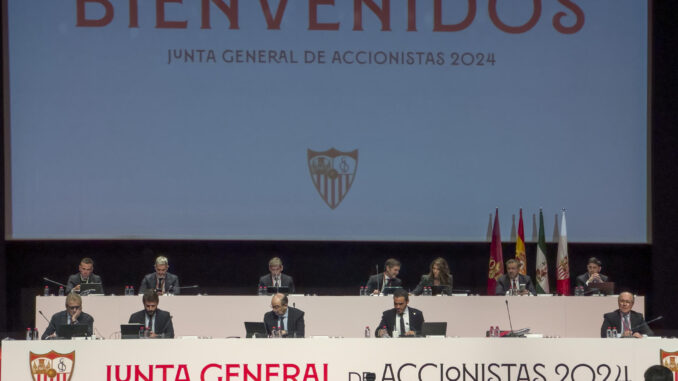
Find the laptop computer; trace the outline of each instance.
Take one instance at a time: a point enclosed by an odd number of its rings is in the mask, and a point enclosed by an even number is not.
[[[382,291],[382,294],[385,295],[391,295],[397,290],[402,289],[402,287],[401,286],[398,286],[394,287],[384,287]]]
[[[450,295],[452,290],[450,286],[442,285],[433,285],[432,287],[431,285],[432,295]]]
[[[244,322],[245,327],[246,331],[246,338],[267,338],[268,334],[266,330],[264,322]]]
[[[268,288],[267,286],[267,293],[270,294],[274,294],[278,293],[289,294],[290,290],[290,287],[284,286],[277,287],[273,286],[269,286]]]
[[[72,325],[66,324],[61,324],[56,327],[56,334],[57,338],[64,339],[71,339],[74,337],[86,337],[91,336],[88,325],[84,324],[76,324]]]
[[[143,325],[138,323],[132,323],[128,324],[122,324],[120,325],[121,333],[121,338],[124,339],[138,339],[140,330]]]
[[[422,325],[422,329],[421,336],[446,336],[447,322],[424,322]]]
[[[80,285],[80,294],[81,296],[92,295],[102,295],[103,293],[102,283],[83,283],[81,284]]]
[[[586,294],[592,294],[599,293],[605,295],[614,295],[615,282],[600,282],[598,283],[589,284],[588,289]]]

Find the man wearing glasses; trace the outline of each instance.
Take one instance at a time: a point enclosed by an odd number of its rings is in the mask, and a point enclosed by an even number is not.
[[[288,299],[286,295],[279,293],[273,296],[271,302],[271,307],[272,311],[267,312],[263,318],[267,333],[270,335],[275,327],[279,331],[282,337],[290,337],[303,338],[305,334],[304,312],[293,307],[288,307]]]
[[[93,324],[94,320],[92,316],[82,311],[82,301],[81,296],[75,293],[69,293],[66,298],[65,307],[66,305],[66,310],[55,313],[52,317],[47,328],[42,335],[41,340],[56,338],[56,332],[57,326],[66,324],[69,325],[88,325],[88,335],[92,336],[93,328]]]

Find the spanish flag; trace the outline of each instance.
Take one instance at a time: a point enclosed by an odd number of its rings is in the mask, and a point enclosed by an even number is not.
[[[518,233],[516,239],[516,250],[515,259],[520,262],[519,273],[525,275],[526,275],[526,256],[524,234],[522,209],[521,207],[519,220]]]

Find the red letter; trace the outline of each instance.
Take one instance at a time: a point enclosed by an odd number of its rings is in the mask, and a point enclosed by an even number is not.
[[[240,366],[239,364],[226,364],[226,381],[230,380],[231,377],[238,377],[239,373],[238,375],[237,370]],[[235,371],[231,371],[232,368],[235,368]]]
[[[81,27],[102,27],[107,25],[113,20],[114,14],[114,9],[111,3],[107,0],[77,0],[76,13],[76,20],[77,18],[76,26]],[[104,6],[105,12],[104,16],[100,19],[96,19],[92,20],[85,17],[85,6],[87,2],[93,2],[98,3]]]
[[[293,381],[297,381],[297,376],[299,375],[300,371],[299,367],[297,365],[293,364],[283,364],[283,381],[291,380]],[[287,369],[294,369],[294,373],[290,374]]]
[[[175,381],[190,381],[190,377],[188,374],[187,365],[185,364],[179,364],[178,366],[177,373],[175,377]],[[178,377],[183,377],[181,378]]]
[[[231,0],[230,5],[226,5],[222,0],[211,0],[227,17],[229,19],[230,25],[229,29],[239,29],[238,20],[238,0]],[[210,29],[210,0],[202,0],[202,22],[201,29]]]
[[[554,16],[553,21],[553,25],[556,30],[561,33],[566,34],[572,34],[577,32],[582,29],[585,21],[585,15],[581,8],[577,5],[573,3],[569,0],[557,0],[562,4],[567,7],[575,13],[577,20],[575,24],[570,27],[566,27],[561,24],[561,19],[566,16],[566,12],[559,12]]]
[[[279,375],[274,368],[278,368],[281,366],[278,364],[266,364],[266,380],[271,379],[271,377],[276,377]]]
[[[130,15],[129,28],[137,28],[139,27],[138,22],[138,0],[129,0],[129,13]]]
[[[408,27],[407,31],[416,31],[416,0],[408,0]]]
[[[339,23],[318,23],[317,10],[318,5],[334,5],[334,0],[309,0],[309,30],[339,30]]]
[[[490,17],[493,23],[501,30],[507,33],[517,34],[526,32],[533,28],[539,20],[541,13],[541,0],[533,0],[533,12],[532,16],[529,21],[525,24],[521,26],[515,27],[509,26],[503,23],[499,18],[497,12],[497,0],[490,0],[489,5],[489,9]]]
[[[207,365],[202,369],[201,374],[201,381],[205,381],[205,374],[209,368],[216,368],[221,369],[221,366],[217,364],[213,363]]]
[[[156,0],[156,28],[171,28],[186,29],[188,21],[165,21],[165,3],[182,3],[183,0]]]
[[[304,376],[304,380],[308,380],[313,379],[317,381],[319,381],[319,380],[315,366],[315,364],[307,364]]]
[[[115,367],[116,371],[116,380],[119,381],[129,381],[131,378],[132,373],[131,366],[132,365],[126,365],[127,375],[123,380],[120,376],[120,365],[116,365]]]
[[[276,13],[275,18],[272,17],[268,0],[260,0],[261,5],[265,16],[267,25],[267,29],[272,30],[279,30],[282,19],[283,14],[287,4],[287,0],[280,0]]]
[[[148,376],[145,376],[140,369],[140,365],[135,365],[135,381],[143,380],[146,381],[152,381],[153,377],[153,366],[149,364],[149,371]]]
[[[390,0],[382,0],[382,8],[380,8],[375,4],[373,0],[354,0],[354,24],[353,31],[363,31],[362,22],[362,7],[363,3],[367,5],[377,16],[380,20],[382,24],[381,31],[390,31]]]
[[[475,17],[476,13],[476,0],[468,0],[468,11],[465,19],[461,22],[457,24],[443,24],[442,19],[442,0],[435,0],[434,5],[434,31],[439,32],[443,31],[446,32],[453,32],[460,31],[466,28],[471,25]]]
[[[167,369],[173,369],[174,367],[174,365],[156,365],[155,368],[157,369],[161,369],[163,374],[163,381],[166,381],[167,379]]]
[[[256,365],[257,369],[256,376],[254,373],[250,372],[247,364],[245,364],[244,367],[244,372],[243,376],[245,381],[249,380],[250,378],[255,381],[261,381],[261,364]]]

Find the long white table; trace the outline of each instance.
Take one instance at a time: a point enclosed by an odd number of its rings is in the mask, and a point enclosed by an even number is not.
[[[324,381],[333,380],[368,381],[367,373],[373,373],[378,381],[528,380],[533,381],[559,380],[578,381],[608,380],[639,381],[648,366],[659,364],[662,350],[671,352],[678,349],[678,339],[508,339],[492,338],[364,339],[317,339],[246,339],[104,340],[4,341],[2,347],[2,380],[71,381],[121,381],[125,380],[188,381]],[[671,364],[671,358],[665,358],[666,363]]]
[[[510,329],[505,300],[508,300],[514,329],[529,327],[531,331],[549,336],[577,338],[592,338],[599,337],[602,315],[618,308],[616,296],[600,297],[522,296],[509,297],[497,296],[421,296],[410,298],[410,306],[422,310],[426,321],[448,322],[447,335],[451,337],[484,337],[489,326],[498,326],[502,329]],[[243,321],[262,321],[263,315],[270,310],[270,296],[162,296],[158,308],[171,312],[176,335],[221,338],[245,335]],[[391,296],[297,296],[291,295],[288,302],[305,312],[306,336],[363,337],[365,327],[369,326],[372,331],[379,322],[382,312],[393,307]],[[83,310],[95,318],[95,334],[112,339],[122,323],[126,323],[132,313],[142,309],[141,296],[85,296],[83,300]],[[44,297],[36,297],[36,327],[43,333],[48,323],[37,311],[41,311],[49,318],[53,314],[64,309],[65,297],[52,296]],[[637,297],[634,310],[644,312],[644,297]]]

